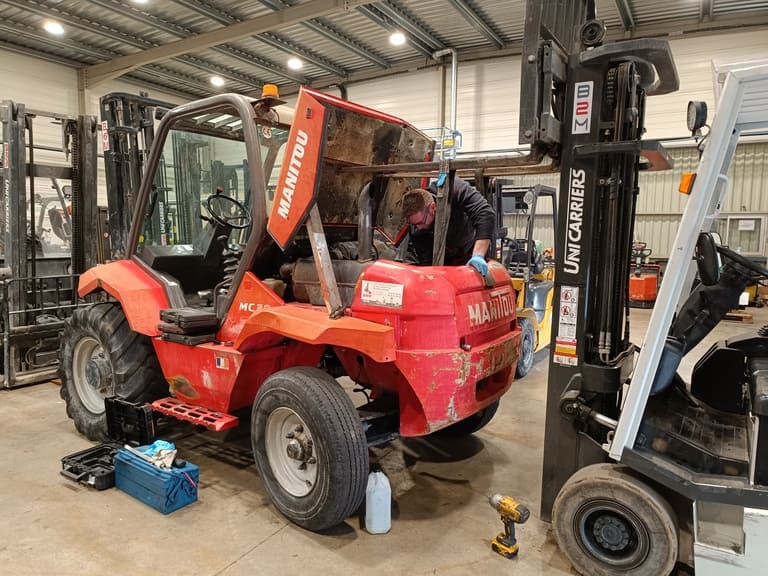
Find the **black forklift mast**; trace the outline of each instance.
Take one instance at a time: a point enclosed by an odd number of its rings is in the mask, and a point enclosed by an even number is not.
[[[100,98],[102,137],[107,188],[107,197],[112,260],[125,258],[127,241],[144,168],[155,134],[155,120],[160,118],[175,105],[149,97],[144,94],[110,93]],[[164,202],[165,182],[156,182],[152,206]],[[159,175],[165,175],[165,170],[158,170]],[[166,233],[156,229],[157,234]]]
[[[0,386],[8,388],[45,381],[56,374],[55,354],[64,320],[77,304],[76,287],[77,275],[98,262],[97,243],[93,241],[92,231],[97,229],[96,174],[96,122],[92,116],[69,117],[61,114],[32,110],[20,103],[4,100],[0,105],[0,265],[0,326],[3,332],[3,360],[0,372]],[[41,234],[45,221],[51,218],[47,202],[36,186],[38,180],[50,180],[56,193],[54,216],[61,219],[58,231],[66,240],[71,251],[46,252]],[[61,125],[62,147],[39,144],[35,141],[35,122],[42,119]],[[63,159],[54,163],[38,162],[36,151],[63,155]],[[60,182],[71,181],[71,193],[67,199]],[[65,206],[68,198],[72,206]]]
[[[560,164],[559,217],[555,248],[556,268],[547,403],[541,510],[542,520],[550,521],[553,501],[567,479],[585,465],[608,460],[603,447],[609,430],[619,416],[621,389],[632,371],[635,347],[629,340],[628,277],[640,169],[666,169],[672,165],[658,142],[642,141],[646,96],[675,91],[679,82],[669,46],[664,40],[644,39],[602,44],[605,27],[596,17],[593,1],[570,2],[564,1],[537,2],[529,0],[527,4],[521,95],[520,141],[542,149]]]

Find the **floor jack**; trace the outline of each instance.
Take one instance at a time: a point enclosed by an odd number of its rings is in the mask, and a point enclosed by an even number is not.
[[[504,525],[504,532],[499,534],[492,540],[491,545],[492,549],[499,554],[509,559],[515,558],[518,554],[519,548],[515,535],[515,524],[522,524],[526,522],[530,515],[530,510],[525,506],[521,504],[511,497],[497,494],[489,497],[489,502],[493,508],[499,512],[502,521]]]

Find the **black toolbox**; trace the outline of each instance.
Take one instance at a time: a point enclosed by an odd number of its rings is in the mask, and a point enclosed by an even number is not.
[[[62,467],[61,474],[65,477],[99,490],[103,490],[114,486],[114,458],[119,448],[127,444],[134,446],[151,444],[155,438],[155,424],[150,404],[137,404],[116,398],[105,398],[105,405],[107,424],[107,431],[110,441],[66,456],[61,459]]]
[[[97,490],[103,490],[114,486],[114,457],[120,445],[105,443],[61,458],[62,466],[61,474],[66,477],[77,482],[93,487]]]

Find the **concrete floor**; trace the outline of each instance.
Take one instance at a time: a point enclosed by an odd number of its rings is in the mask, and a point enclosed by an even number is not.
[[[539,353],[530,375],[514,384],[493,421],[474,437],[448,443],[423,438],[397,442],[377,452],[390,478],[395,498],[392,529],[388,535],[370,535],[363,529],[360,518],[353,517],[332,532],[320,536],[290,525],[269,502],[254,466],[247,437],[232,433],[228,439],[182,425],[173,428],[165,438],[176,442],[182,456],[200,467],[199,501],[166,517],[116,489],[97,492],[59,476],[61,457],[92,445],[75,431],[53,382],[0,393],[0,573],[18,575],[150,574],[223,576],[288,574],[467,575],[572,575],[569,564],[557,548],[548,525],[538,519],[548,357],[546,351]],[[488,542],[503,526],[486,499],[495,491],[511,495],[532,508],[532,518],[517,530],[522,552],[516,560],[506,560],[492,552]],[[751,326],[727,321],[691,354],[698,357],[713,340],[738,333]],[[632,310],[632,331],[638,344],[651,314],[646,310]],[[768,311],[749,308],[757,323],[768,321]],[[689,373],[694,361],[689,356],[681,372]]]

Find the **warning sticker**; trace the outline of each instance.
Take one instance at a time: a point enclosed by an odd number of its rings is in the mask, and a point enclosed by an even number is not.
[[[576,356],[576,351],[577,339],[563,338],[557,337],[555,344],[555,349],[556,353],[565,355],[570,356]]]
[[[555,339],[555,352],[554,357],[556,362],[567,365],[576,366],[578,362],[577,359],[577,340],[574,338],[559,337]]]
[[[555,348],[554,361],[560,364],[575,366],[578,364],[577,345],[578,304],[579,296],[579,288],[574,286],[561,286],[560,305],[558,312],[558,329],[557,336],[555,340]]]
[[[397,308],[401,308],[403,300],[403,285],[390,283],[363,280],[362,286],[361,299],[363,303],[367,304]]]
[[[561,286],[561,292],[560,305],[558,313],[558,325],[559,327],[558,334],[562,336],[575,337],[575,330],[577,323],[579,288],[570,286]]]
[[[572,357],[556,354],[554,356],[554,362],[563,365],[574,366],[578,366],[578,361],[576,357]]]
[[[102,139],[103,151],[110,151],[109,129],[107,121],[101,121],[101,135]]]

